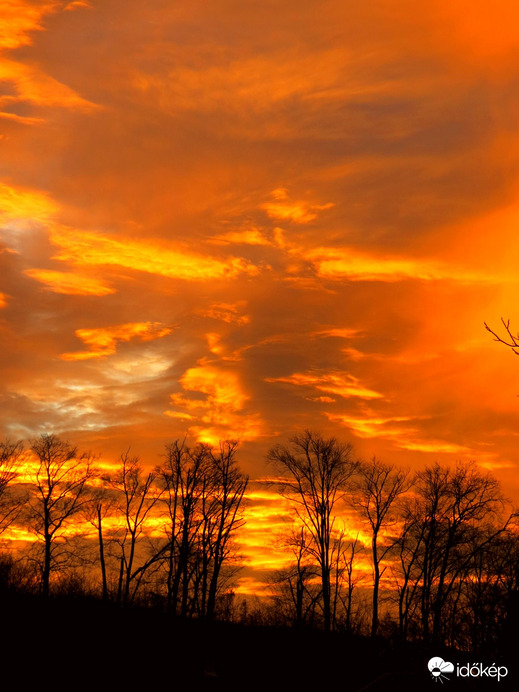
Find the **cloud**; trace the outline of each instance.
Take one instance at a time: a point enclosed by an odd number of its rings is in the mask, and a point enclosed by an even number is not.
[[[337,373],[325,373],[321,374],[307,373],[295,373],[289,376],[273,378],[267,378],[266,382],[278,382],[291,384],[339,395],[344,398],[357,397],[365,399],[372,399],[384,397],[380,393],[369,389],[363,386],[357,377],[350,375],[345,375]]]
[[[204,317],[222,321],[230,324],[233,323],[240,325],[246,324],[250,322],[250,316],[243,314],[243,310],[246,305],[246,301],[240,301],[236,303],[213,303],[209,308],[200,310],[198,314]]]
[[[164,411],[167,416],[189,421],[191,434],[201,441],[215,444],[221,439],[253,440],[262,434],[262,425],[260,417],[255,413],[247,412],[246,406],[250,398],[243,388],[238,373],[233,370],[210,364],[201,364],[187,370],[180,379],[179,383],[184,391],[190,393],[188,397],[182,392],[171,394],[171,402],[175,409]]]
[[[65,11],[73,11],[79,9],[87,9],[92,7],[90,3],[82,0],[74,0],[71,2],[67,3],[67,4],[64,8]]]
[[[269,217],[278,220],[287,221],[291,221],[297,224],[306,224],[316,219],[319,211],[332,208],[335,204],[329,203],[320,205],[316,204],[311,204],[304,201],[290,201],[287,191],[283,188],[279,188],[272,192],[273,201],[262,204],[261,208],[265,209]]]
[[[225,244],[263,245],[269,245],[271,244],[259,229],[255,228],[231,231],[230,231],[221,235],[214,236],[211,240],[211,242]]]
[[[356,329],[340,327],[336,327],[334,328],[326,329],[315,332],[315,336],[334,337],[348,339],[352,339],[362,335],[362,332]]]
[[[78,265],[91,266],[111,265],[177,279],[197,281],[205,281],[211,279],[226,279],[233,278],[243,273],[253,275],[258,273],[258,268],[244,259],[232,257],[222,260],[188,251],[184,251],[161,241],[137,240],[111,238],[94,232],[74,230],[62,227],[52,227],[50,234],[52,243],[59,246],[60,250],[54,258]]]
[[[54,11],[56,7],[56,2],[41,3],[37,5],[19,0],[4,0],[0,7],[0,49],[14,49],[32,42],[31,32],[42,29],[42,20],[44,16]]]
[[[3,59],[0,63],[0,80],[13,86],[14,94],[9,96],[3,96],[0,102],[4,109],[12,107],[24,102],[45,108],[54,107],[60,107],[85,110],[90,110],[99,106],[78,95],[73,89],[51,77],[35,66],[25,65],[18,62]]]
[[[74,361],[86,360],[108,356],[114,354],[117,349],[117,342],[125,342],[135,339],[143,341],[148,341],[163,337],[171,333],[172,329],[159,323],[143,322],[145,323],[129,323],[104,328],[82,329],[75,330],[75,335],[90,347],[90,351],[81,351],[61,354],[61,358],[65,360]]]
[[[48,194],[39,191],[10,186],[0,182],[0,223],[7,224],[13,221],[26,221],[26,222],[46,224],[54,217],[59,208],[56,202],[53,201]]]
[[[24,272],[29,276],[46,285],[48,289],[54,292],[70,295],[87,295],[104,296],[115,292],[115,289],[108,285],[105,281],[82,275],[73,273],[39,269],[29,269]]]
[[[498,283],[503,280],[502,276],[493,275],[483,271],[478,272],[425,258],[421,259],[390,257],[383,257],[361,253],[352,248],[317,248],[305,252],[306,257],[312,260],[319,275],[326,278],[337,279],[346,279],[352,281],[372,281],[393,282],[405,280],[441,281],[452,280],[464,283]]]
[[[326,413],[327,417],[332,421],[336,421],[354,431],[357,436],[364,438],[383,438],[398,439],[402,436],[408,437],[416,430],[407,426],[403,426],[397,425],[403,422],[406,423],[415,419],[405,416],[397,416],[384,418],[373,415],[366,415],[362,417],[355,417],[344,414],[338,414]]]

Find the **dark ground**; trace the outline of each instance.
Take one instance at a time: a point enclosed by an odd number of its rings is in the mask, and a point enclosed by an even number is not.
[[[120,609],[89,599],[51,599],[46,602],[37,598],[5,595],[1,600],[1,635],[0,640],[4,689],[101,690],[234,690],[327,690],[409,692],[445,689],[458,690],[519,690],[519,651],[516,640],[509,639],[504,645],[500,660],[483,660],[484,665],[505,665],[509,670],[509,676],[499,682],[494,678],[463,680],[452,674],[440,685],[430,675],[426,663],[434,655],[463,665],[474,662],[469,654],[411,644],[397,645],[382,639],[375,640],[336,633],[327,635],[319,631],[173,620],[163,613],[149,609]]]

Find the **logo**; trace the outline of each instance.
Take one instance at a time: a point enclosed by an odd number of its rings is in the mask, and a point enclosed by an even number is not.
[[[454,663],[444,661],[441,657],[434,657],[429,660],[428,664],[428,668],[434,681],[436,682],[440,681],[443,685],[443,680],[450,680],[445,674],[454,672]]]
[[[467,678],[495,678],[499,682],[508,675],[508,668],[505,666],[487,665],[475,662],[464,665],[456,664],[456,677]],[[447,674],[454,673],[455,668],[453,662],[447,662],[439,657],[432,657],[428,663],[428,669],[431,674],[432,678],[435,682],[439,681],[443,684],[444,680],[451,681]]]

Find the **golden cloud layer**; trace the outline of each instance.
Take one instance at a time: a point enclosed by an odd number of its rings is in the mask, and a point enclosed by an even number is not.
[[[38,5],[20,0],[3,0],[0,6],[0,49],[14,49],[24,45],[30,44],[32,40],[30,33],[36,30],[41,30],[41,20],[47,14],[53,11],[57,7],[55,2],[42,3]]]
[[[29,269],[24,272],[29,276],[46,285],[48,289],[54,292],[70,295],[89,295],[102,296],[114,293],[115,289],[108,285],[105,281],[75,273],[38,269]]]
[[[145,322],[141,323],[130,323],[103,328],[85,329],[79,329],[75,331],[75,335],[90,347],[90,351],[81,351],[61,354],[61,358],[69,361],[90,359],[104,357],[115,353],[118,341],[125,342],[135,339],[143,341],[149,341],[163,337],[171,333],[172,329],[164,326],[158,322]]]
[[[262,424],[258,414],[246,413],[244,409],[250,397],[244,390],[237,371],[210,364],[201,364],[187,370],[178,381],[185,392],[191,392],[192,396],[186,396],[180,392],[171,395],[171,402],[176,409],[164,411],[167,416],[189,421],[191,434],[201,441],[216,445],[220,439],[230,438],[244,440],[253,440],[262,434]]]
[[[109,265],[150,273],[175,279],[202,281],[212,279],[230,279],[242,274],[254,275],[258,273],[258,268],[244,259],[232,257],[222,260],[181,250],[159,241],[137,240],[122,240],[87,231],[80,231],[62,227],[52,227],[50,234],[51,241],[61,248],[55,258],[78,265],[102,266]]]
[[[290,201],[287,190],[282,187],[273,191],[272,194],[274,201],[265,203],[260,206],[267,212],[268,216],[276,220],[289,221],[299,224],[306,224],[316,219],[319,211],[328,209],[334,206],[333,202],[321,205],[311,204],[305,201]]]
[[[438,262],[425,258],[421,260],[417,259],[382,257],[361,253],[351,248],[334,249],[328,248],[316,248],[305,253],[307,257],[313,261],[319,275],[326,278],[345,278],[351,281],[379,281],[392,283],[408,279],[415,279],[427,281],[436,281],[453,280],[464,283],[497,282],[503,278],[483,272],[476,272]]]
[[[79,108],[88,110],[98,107],[77,94],[74,90],[45,73],[37,67],[3,59],[0,63],[0,80],[12,84],[16,95],[2,97],[0,104],[4,109],[19,102],[27,102],[38,106],[51,107]]]
[[[42,192],[15,187],[0,183],[0,222],[4,224],[17,220],[36,222],[44,224],[49,222],[57,212],[58,206],[48,195]]]
[[[378,392],[369,389],[363,386],[358,378],[351,375],[347,375],[331,373],[322,374],[306,373],[295,373],[289,376],[274,378],[267,378],[266,382],[280,382],[317,389],[317,390],[339,395],[344,398],[357,397],[364,399],[370,399],[381,398],[384,396]]]

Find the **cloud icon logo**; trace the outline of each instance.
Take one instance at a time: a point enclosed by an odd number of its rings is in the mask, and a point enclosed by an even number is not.
[[[454,663],[444,661],[441,657],[434,657],[429,660],[428,664],[428,668],[431,673],[433,680],[443,682],[443,679],[448,679],[445,675],[445,673],[450,673],[454,672]]]

